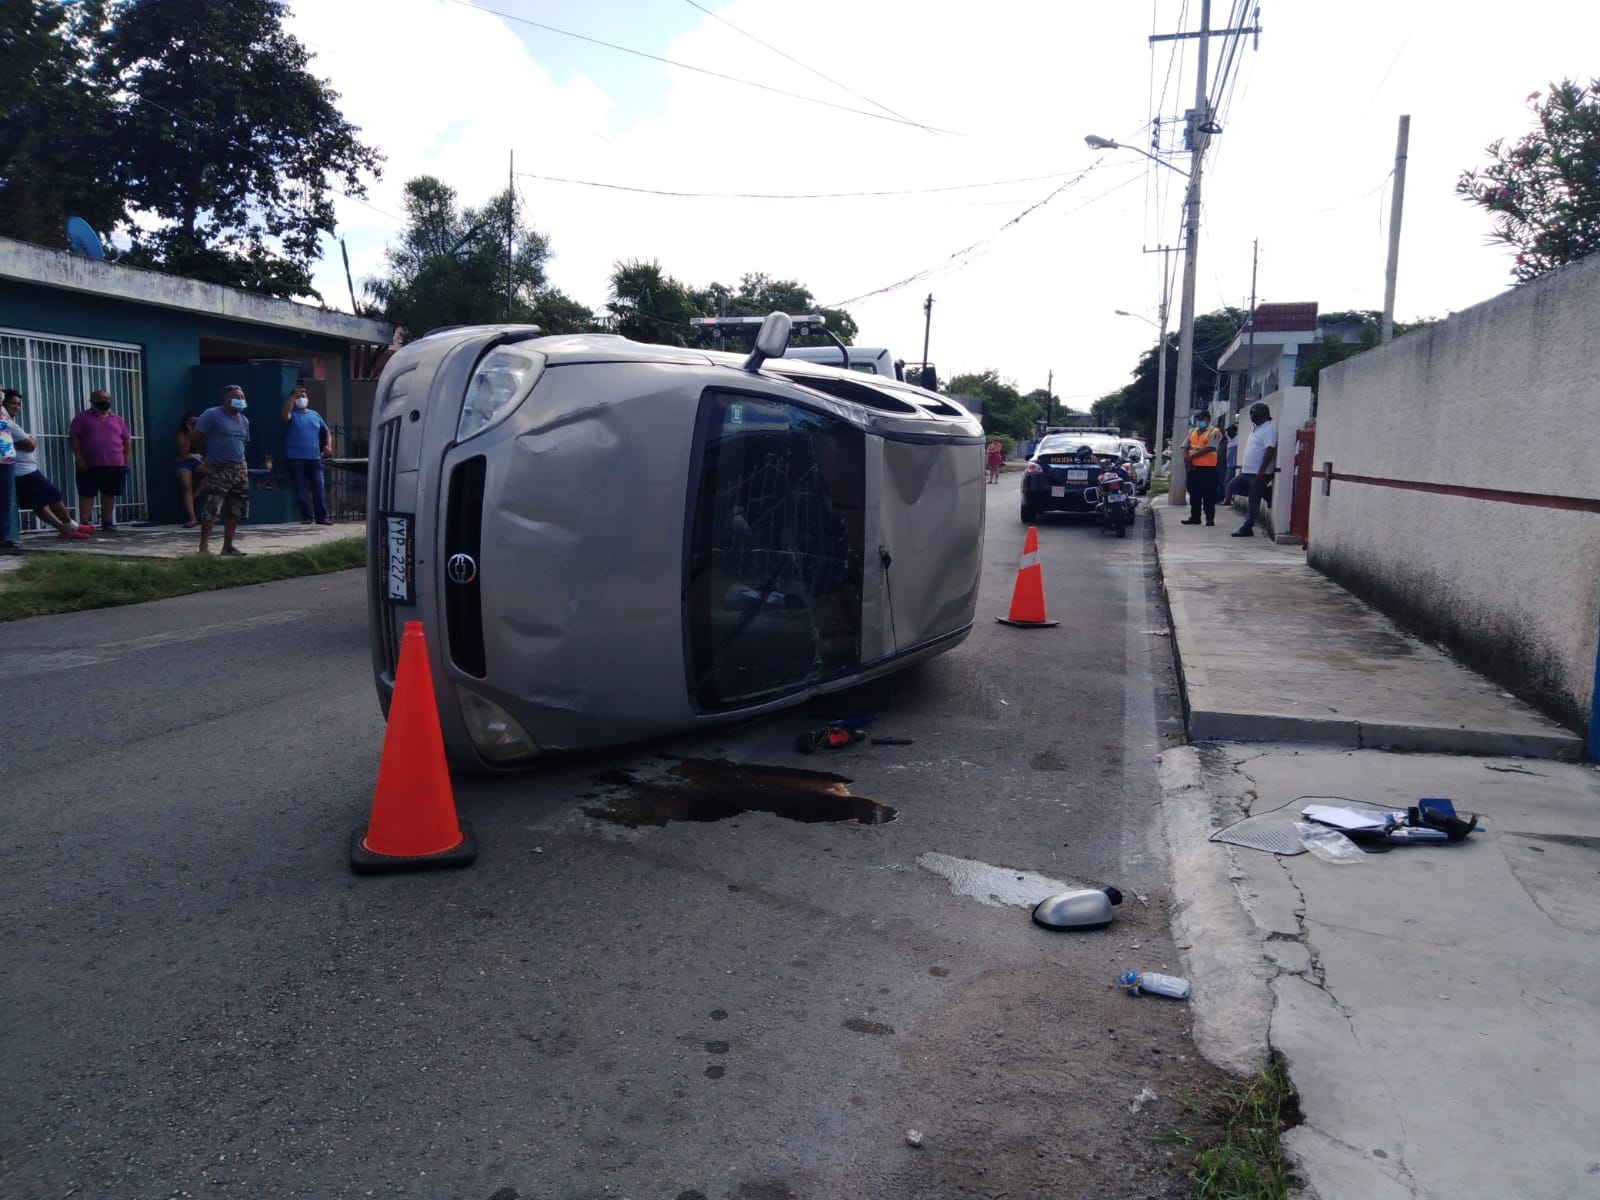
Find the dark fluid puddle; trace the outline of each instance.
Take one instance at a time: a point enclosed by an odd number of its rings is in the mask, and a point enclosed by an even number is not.
[[[885,824],[897,816],[895,808],[849,792],[847,778],[823,772],[703,759],[678,759],[665,775],[645,778],[626,768],[607,771],[593,777],[595,782],[618,791],[601,807],[584,807],[586,815],[630,828],[665,825],[669,821],[713,822],[751,812],[762,812],[805,823],[855,822],[868,825]]]

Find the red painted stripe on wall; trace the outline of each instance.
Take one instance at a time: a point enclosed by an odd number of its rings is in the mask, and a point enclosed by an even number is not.
[[[1600,513],[1600,499],[1531,493],[1359,475],[1327,470],[1314,472],[1316,478],[1357,484],[1423,492],[1482,500],[1572,511]]]

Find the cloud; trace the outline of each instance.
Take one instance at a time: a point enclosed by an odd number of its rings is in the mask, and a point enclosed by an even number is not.
[[[1154,19],[1125,5],[1067,5],[1051,0],[1001,0],[980,10],[948,0],[815,0],[801,8],[738,0],[715,7],[720,19],[685,13],[622,3],[565,11],[529,0],[500,0],[506,11],[766,85],[886,116],[878,104],[949,135],[813,104],[549,34],[444,0],[346,0],[338,5],[301,3],[290,26],[318,55],[312,67],[344,94],[343,109],[390,158],[369,207],[339,202],[357,279],[381,270],[383,242],[399,229],[400,187],[414,174],[436,173],[473,204],[504,187],[511,153],[533,224],[552,240],[551,282],[582,302],[601,307],[613,261],[647,257],[696,286],[756,271],[799,280],[826,304],[930,271],[910,285],[851,304],[863,341],[917,360],[925,333],[943,374],[994,367],[1028,391],[1054,371],[1056,394],[1089,399],[1122,386],[1155,331],[1113,309],[1156,315],[1163,255],[1146,251],[1177,244],[1184,179],[1130,151],[1092,152],[1082,140],[1090,132],[1147,148],[1152,111],[1177,122],[1193,102],[1195,42],[1147,42],[1196,15],[1176,0],[1158,0]],[[1561,31],[1555,38],[1510,38],[1483,22],[1440,23],[1431,3],[1352,0],[1334,21],[1310,5],[1266,11],[1260,49],[1239,47],[1221,133],[1206,161],[1196,308],[1249,302],[1252,240],[1261,243],[1257,290],[1263,300],[1319,300],[1325,309],[1381,307],[1395,122],[1402,111],[1413,115],[1397,308],[1401,317],[1457,311],[1510,286],[1504,253],[1484,245],[1488,221],[1452,194],[1455,179],[1493,139],[1528,127],[1523,97],[1555,78],[1589,69],[1577,52],[1600,36],[1600,8],[1570,0],[1528,0],[1518,25]],[[647,196],[526,177],[553,176],[672,191],[782,193],[911,190],[1037,175],[1049,180],[915,196],[794,201]],[[861,94],[833,85],[734,31],[732,23]],[[336,248],[319,279],[329,299],[345,294]],[[1006,229],[1072,175],[1092,167],[1087,177]],[[1220,37],[1212,42],[1212,79],[1228,60]],[[1179,124],[1163,126],[1163,145],[1177,148]],[[935,295],[931,325],[924,325],[924,297]]]

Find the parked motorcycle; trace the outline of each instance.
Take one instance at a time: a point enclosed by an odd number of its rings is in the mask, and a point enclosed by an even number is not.
[[[1095,509],[1103,532],[1112,531],[1120,538],[1125,538],[1127,530],[1132,525],[1136,503],[1134,482],[1125,467],[1118,465],[1099,474],[1096,485]]]

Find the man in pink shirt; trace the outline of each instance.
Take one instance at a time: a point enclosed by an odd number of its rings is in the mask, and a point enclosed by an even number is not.
[[[114,511],[116,499],[124,492],[128,467],[131,462],[131,439],[128,428],[122,418],[111,411],[111,399],[106,389],[97,389],[90,394],[91,407],[75,415],[69,427],[70,443],[75,460],[80,522],[92,526],[95,495],[100,495],[102,512],[101,528],[108,532],[115,531]]]

